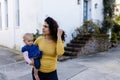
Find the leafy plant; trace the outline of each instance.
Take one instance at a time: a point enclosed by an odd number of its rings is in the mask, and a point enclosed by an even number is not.
[[[33,33],[34,41],[40,36],[43,36],[43,34],[40,34],[38,29],[35,30],[37,31],[34,35]]]
[[[91,20],[89,21],[84,21],[84,24],[75,30],[81,34],[84,33],[100,33],[99,28],[100,27],[96,24]]]
[[[113,20],[114,14],[115,0],[103,0],[104,9],[103,10],[104,17],[103,24],[103,28],[102,26],[101,30],[103,33],[107,33],[109,29],[113,27],[114,23],[113,25],[114,21]]]
[[[103,27],[101,27],[101,33],[107,33],[109,29],[113,27],[114,25],[114,21],[111,19],[104,19],[103,23]]]
[[[115,43],[119,40],[116,38],[118,38],[116,33],[112,32],[112,35],[111,42]]]
[[[120,15],[118,15],[117,17],[116,15],[115,22],[120,25]]]

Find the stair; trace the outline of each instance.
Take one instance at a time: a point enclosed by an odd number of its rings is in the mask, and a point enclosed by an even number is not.
[[[79,56],[80,54],[81,48],[84,47],[84,46],[91,37],[91,35],[89,34],[85,34],[87,35],[78,35],[73,39],[69,42],[71,43],[68,43],[64,49],[65,49],[65,51],[64,55],[58,58],[58,61],[65,61],[66,60],[75,58]],[[82,53],[81,52],[81,54],[82,54]]]

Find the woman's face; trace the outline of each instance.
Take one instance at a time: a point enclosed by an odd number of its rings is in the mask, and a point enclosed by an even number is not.
[[[42,30],[43,35],[50,35],[49,25],[45,22],[44,22]]]

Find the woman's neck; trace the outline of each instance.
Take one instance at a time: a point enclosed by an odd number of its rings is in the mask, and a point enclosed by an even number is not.
[[[47,35],[45,37],[46,40],[51,41],[53,40],[52,37],[53,36]]]
[[[51,36],[47,35],[45,37],[45,41],[48,42],[53,42],[53,40]]]

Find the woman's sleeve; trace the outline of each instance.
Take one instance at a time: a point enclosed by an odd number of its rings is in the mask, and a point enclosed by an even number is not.
[[[39,40],[39,38],[37,38],[34,42],[34,44],[38,46]]]
[[[63,55],[64,53],[64,42],[62,40],[58,40],[60,41],[57,41],[57,44],[56,49],[57,55]]]
[[[34,42],[35,45],[40,46],[38,45],[39,43],[43,38],[43,36],[41,36],[37,38]]]

